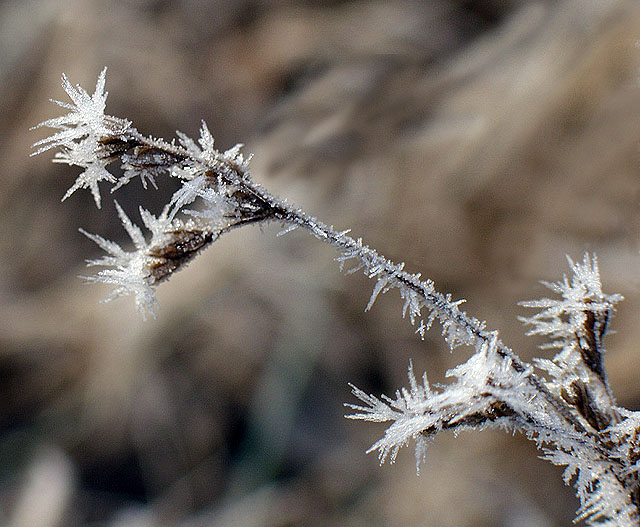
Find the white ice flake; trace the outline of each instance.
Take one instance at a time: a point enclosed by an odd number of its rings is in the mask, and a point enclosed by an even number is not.
[[[108,92],[104,92],[106,73],[105,67],[98,77],[94,94],[90,96],[79,84],[75,87],[71,84],[65,74],[62,75],[62,86],[74,104],[53,100],[50,100],[56,104],[71,111],[66,115],[44,121],[33,128],[47,127],[60,129],[60,131],[47,138],[38,141],[33,146],[41,146],[33,155],[38,154],[49,149],[60,146],[67,146],[88,136],[100,137],[110,132],[110,127],[106,125],[104,113]]]
[[[202,155],[208,162],[212,162],[217,154],[217,152],[214,147],[214,140],[213,136],[209,130],[205,121],[203,120],[201,124],[199,143],[201,148]]]
[[[61,162],[84,167],[85,169],[77,178],[74,184],[65,193],[61,201],[64,201],[73,194],[76,190],[81,189],[89,188],[91,192],[97,207],[101,209],[101,198],[98,185],[99,181],[107,181],[111,183],[115,183],[116,179],[106,168],[108,161],[98,159],[88,162],[82,159],[70,162],[71,157],[67,158],[67,154],[74,155],[76,151],[71,150],[58,154],[53,162]]]
[[[214,232],[218,232],[229,224],[228,217],[234,215],[235,210],[233,201],[223,192],[210,188],[203,188],[198,191],[198,195],[202,200],[204,206],[202,210],[191,210],[185,209],[184,213],[193,217],[203,219],[209,228]]]
[[[115,179],[105,168],[110,161],[101,154],[100,141],[105,138],[121,136],[129,127],[131,122],[105,115],[104,112],[108,93],[104,91],[106,75],[106,67],[99,75],[93,95],[89,95],[80,85],[74,87],[65,75],[62,76],[62,86],[72,102],[71,104],[55,100],[51,101],[71,111],[66,115],[44,121],[34,128],[48,127],[60,130],[48,137],[32,145],[38,149],[31,155],[36,155],[55,147],[59,147],[63,150],[57,153],[54,161],[79,166],[85,169],[64,196],[63,200],[80,188],[90,188],[98,209],[101,205],[98,182],[106,180],[113,183]]]
[[[581,263],[568,259],[573,274],[570,278],[565,275],[562,280],[554,283],[542,282],[550,289],[562,297],[555,299],[546,298],[520,303],[525,307],[541,309],[535,315],[528,317],[520,317],[520,320],[531,327],[526,335],[545,335],[551,339],[540,348],[550,348],[558,350],[552,361],[545,359],[537,359],[536,364],[551,375],[551,380],[548,384],[553,391],[569,390],[576,397],[582,397],[576,391],[581,385],[588,381],[589,375],[599,376],[599,383],[591,383],[590,396],[602,409],[613,403],[607,382],[604,367],[604,351],[602,340],[608,329],[609,321],[615,309],[615,305],[624,297],[618,294],[608,295],[603,293],[596,256],[585,254]]]
[[[179,131],[176,132],[180,143],[191,156],[195,159],[201,159],[204,163],[208,165],[216,163],[220,157],[224,157],[226,154],[221,154],[214,148],[214,138],[209,129],[204,119],[201,123],[200,136],[197,143],[191,138],[185,134]],[[234,160],[234,156],[228,158]],[[235,145],[239,147],[242,145]]]
[[[157,302],[153,278],[149,274],[149,265],[153,263],[153,258],[148,253],[148,245],[140,228],[132,223],[119,204],[115,202],[118,213],[122,223],[134,244],[136,250],[129,252],[122,249],[117,243],[105,239],[98,235],[88,233],[81,229],[82,233],[99,245],[108,255],[96,260],[91,260],[87,262],[89,266],[99,266],[108,267],[91,276],[84,277],[88,282],[113,285],[114,289],[105,302],[124,296],[133,295],[138,310],[145,319],[149,315],[155,318],[156,314]],[[148,215],[145,219],[146,224],[153,227],[152,216]]]
[[[229,162],[231,162],[238,166],[239,169],[244,172],[248,169],[252,156],[251,154],[246,157],[240,152],[244,145],[245,144],[239,143],[231,148],[220,154],[222,158]]]
[[[573,274],[570,280],[565,274],[562,281],[552,283],[542,282],[545,286],[562,296],[562,299],[551,299],[545,298],[540,300],[521,302],[521,306],[542,309],[534,316],[520,318],[523,322],[532,326],[527,335],[550,335],[553,347],[565,348],[568,340],[573,343],[576,334],[581,334],[588,313],[601,313],[607,316],[610,311],[616,303],[624,298],[619,294],[609,295],[603,295],[598,266],[597,258],[585,253],[582,263],[575,263],[567,256]]]
[[[186,205],[193,203],[198,197],[207,184],[207,177],[203,174],[191,179],[184,180],[182,187],[174,193],[169,203],[169,208],[168,217],[172,220],[179,211]]]

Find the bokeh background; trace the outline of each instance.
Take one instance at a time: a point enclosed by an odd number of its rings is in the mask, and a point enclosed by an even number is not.
[[[608,341],[607,368],[619,403],[640,410],[640,254],[640,4],[635,0],[338,1],[240,0],[3,0],[0,9],[0,525],[12,527],[112,526],[116,527],[463,526],[557,526],[569,524],[578,505],[571,488],[562,485],[560,468],[549,466],[524,438],[493,431],[438,437],[418,478],[411,450],[403,451],[395,465],[381,467],[365,450],[383,433],[383,426],[344,420],[350,381],[372,393],[390,392],[405,384],[409,358],[435,382],[445,382],[444,371],[468,357],[468,350],[449,353],[435,328],[422,343],[401,315],[401,303],[392,292],[364,314],[372,285],[364,276],[340,274],[332,250],[299,231],[277,238],[278,225],[233,231],[159,289],[161,308],[157,320],[142,322],[129,298],[100,305],[109,288],[83,285],[84,261],[101,251],[77,231],[78,227],[127,243],[108,192],[103,190],[103,210],[98,212],[88,191],[59,202],[78,171],[50,163],[51,155],[29,157],[30,145],[47,133],[28,127],[60,113],[48,98],[64,99],[60,73],[92,90],[99,71],[107,65],[108,113],[129,118],[143,132],[171,138],[176,128],[194,136],[204,118],[223,149],[242,141],[254,155],[252,175],[266,187],[341,229],[349,228],[387,256],[435,280],[440,289],[468,299],[468,311],[500,329],[503,339],[527,360],[538,353],[538,340],[523,337],[518,301],[547,295],[538,279],[558,280],[567,269],[565,257],[597,252],[606,291],[625,294]],[[136,180],[113,196],[136,219],[139,202],[156,212],[175,187],[163,181],[159,192],[143,191]]]

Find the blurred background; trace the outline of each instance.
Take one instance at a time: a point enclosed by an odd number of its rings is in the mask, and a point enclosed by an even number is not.
[[[538,279],[557,280],[567,271],[566,254],[578,260],[586,250],[598,253],[605,291],[625,294],[608,341],[607,368],[619,404],[640,410],[640,254],[640,48],[640,4],[634,0],[329,1],[251,0],[3,0],[0,11],[0,525],[12,527],[111,526],[117,527],[462,526],[557,526],[570,524],[578,505],[571,487],[562,486],[561,468],[549,466],[526,439],[494,431],[438,437],[418,477],[412,452],[405,448],[395,465],[381,467],[365,450],[383,434],[384,426],[345,420],[343,402],[353,400],[347,382],[374,393],[391,393],[405,383],[409,359],[434,382],[444,382],[446,370],[469,357],[464,349],[450,355],[436,328],[421,342],[401,315],[401,302],[392,292],[364,314],[373,284],[363,276],[340,274],[332,250],[299,231],[278,238],[279,225],[233,231],[159,289],[160,312],[156,321],[142,322],[130,298],[100,305],[109,288],[83,285],[84,261],[101,253],[77,228],[128,243],[106,188],[100,212],[87,191],[59,203],[78,170],[50,163],[51,154],[30,158],[30,145],[48,132],[28,127],[61,113],[47,98],[66,99],[59,83],[62,71],[91,92],[100,69],[107,65],[108,114],[129,118],[144,133],[171,138],[176,129],[195,136],[204,118],[222,149],[242,141],[255,155],[251,172],[257,181],[339,229],[348,228],[382,253],[435,280],[440,290],[468,299],[467,311],[487,321],[526,361],[538,353],[539,340],[523,337],[518,301],[547,295]],[[144,191],[136,180],[113,196],[136,221],[138,202],[156,213],[175,187],[163,181],[158,192]]]

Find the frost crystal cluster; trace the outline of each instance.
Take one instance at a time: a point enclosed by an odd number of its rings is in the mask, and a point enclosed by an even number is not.
[[[214,148],[214,140],[204,122],[197,142],[178,131],[177,141],[169,142],[140,134],[128,120],[105,115],[105,69],[101,72],[93,96],[63,77],[61,82],[72,103],[53,101],[70,112],[37,125],[58,129],[53,135],[36,143],[34,155],[58,147],[54,161],[80,166],[83,170],[62,200],[81,188],[89,188],[99,208],[101,204],[99,184],[111,184],[114,191],[138,177],[145,188],[164,175],[179,179],[181,186],[157,217],[141,207],[139,213],[148,235],[132,222],[121,207],[115,203],[121,221],[135,247],[130,252],[98,235],[82,232],[100,246],[106,255],[87,264],[103,268],[86,280],[113,286],[109,299],[131,294],[142,316],[156,316],[157,302],[154,289],[227,231],[248,224],[275,221],[286,227],[285,232],[299,227],[336,248],[341,269],[349,265],[349,272],[361,270],[376,281],[367,310],[380,294],[396,288],[404,302],[403,311],[422,338],[436,320],[452,350],[463,343],[476,350],[468,361],[447,372],[453,382],[434,389],[429,384],[425,373],[419,380],[409,366],[409,387],[397,391],[394,397],[370,395],[353,386],[359,404],[347,404],[354,412],[348,418],[390,423],[383,437],[370,448],[383,461],[394,461],[401,447],[414,442],[418,470],[424,457],[428,441],[441,431],[498,427],[523,433],[536,443],[550,462],[565,467],[564,482],[574,484],[580,503],[577,520],[586,520],[589,525],[640,526],[640,412],[631,412],[616,406],[605,372],[603,339],[620,296],[603,294],[596,257],[586,254],[581,262],[569,262],[572,275],[556,283],[545,284],[559,297],[526,302],[521,305],[539,312],[522,319],[532,335],[545,335],[556,354],[552,359],[538,359],[533,366],[524,362],[481,322],[460,309],[461,302],[437,291],[432,281],[404,271],[404,264],[393,263],[344,231],[340,232],[270,194],[252,180],[248,168],[250,159],[240,152],[241,144],[223,153]],[[118,178],[107,169],[113,162],[121,164],[122,174]]]

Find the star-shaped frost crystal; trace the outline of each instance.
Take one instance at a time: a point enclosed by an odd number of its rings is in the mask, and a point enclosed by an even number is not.
[[[105,180],[113,183],[117,180],[105,168],[111,161],[101,148],[101,144],[113,138],[121,137],[131,126],[129,121],[104,114],[108,92],[104,91],[106,75],[106,67],[99,75],[94,92],[91,96],[79,85],[74,87],[69,81],[66,75],[62,74],[62,86],[73,103],[63,102],[51,99],[54,103],[69,110],[68,114],[47,120],[33,128],[47,127],[59,130],[52,135],[37,142],[33,146],[38,149],[31,155],[36,155],[58,146],[62,151],[56,154],[55,162],[79,166],[85,169],[78,177],[73,185],[62,198],[65,199],[78,189],[89,188],[99,209],[101,205],[98,182]]]

